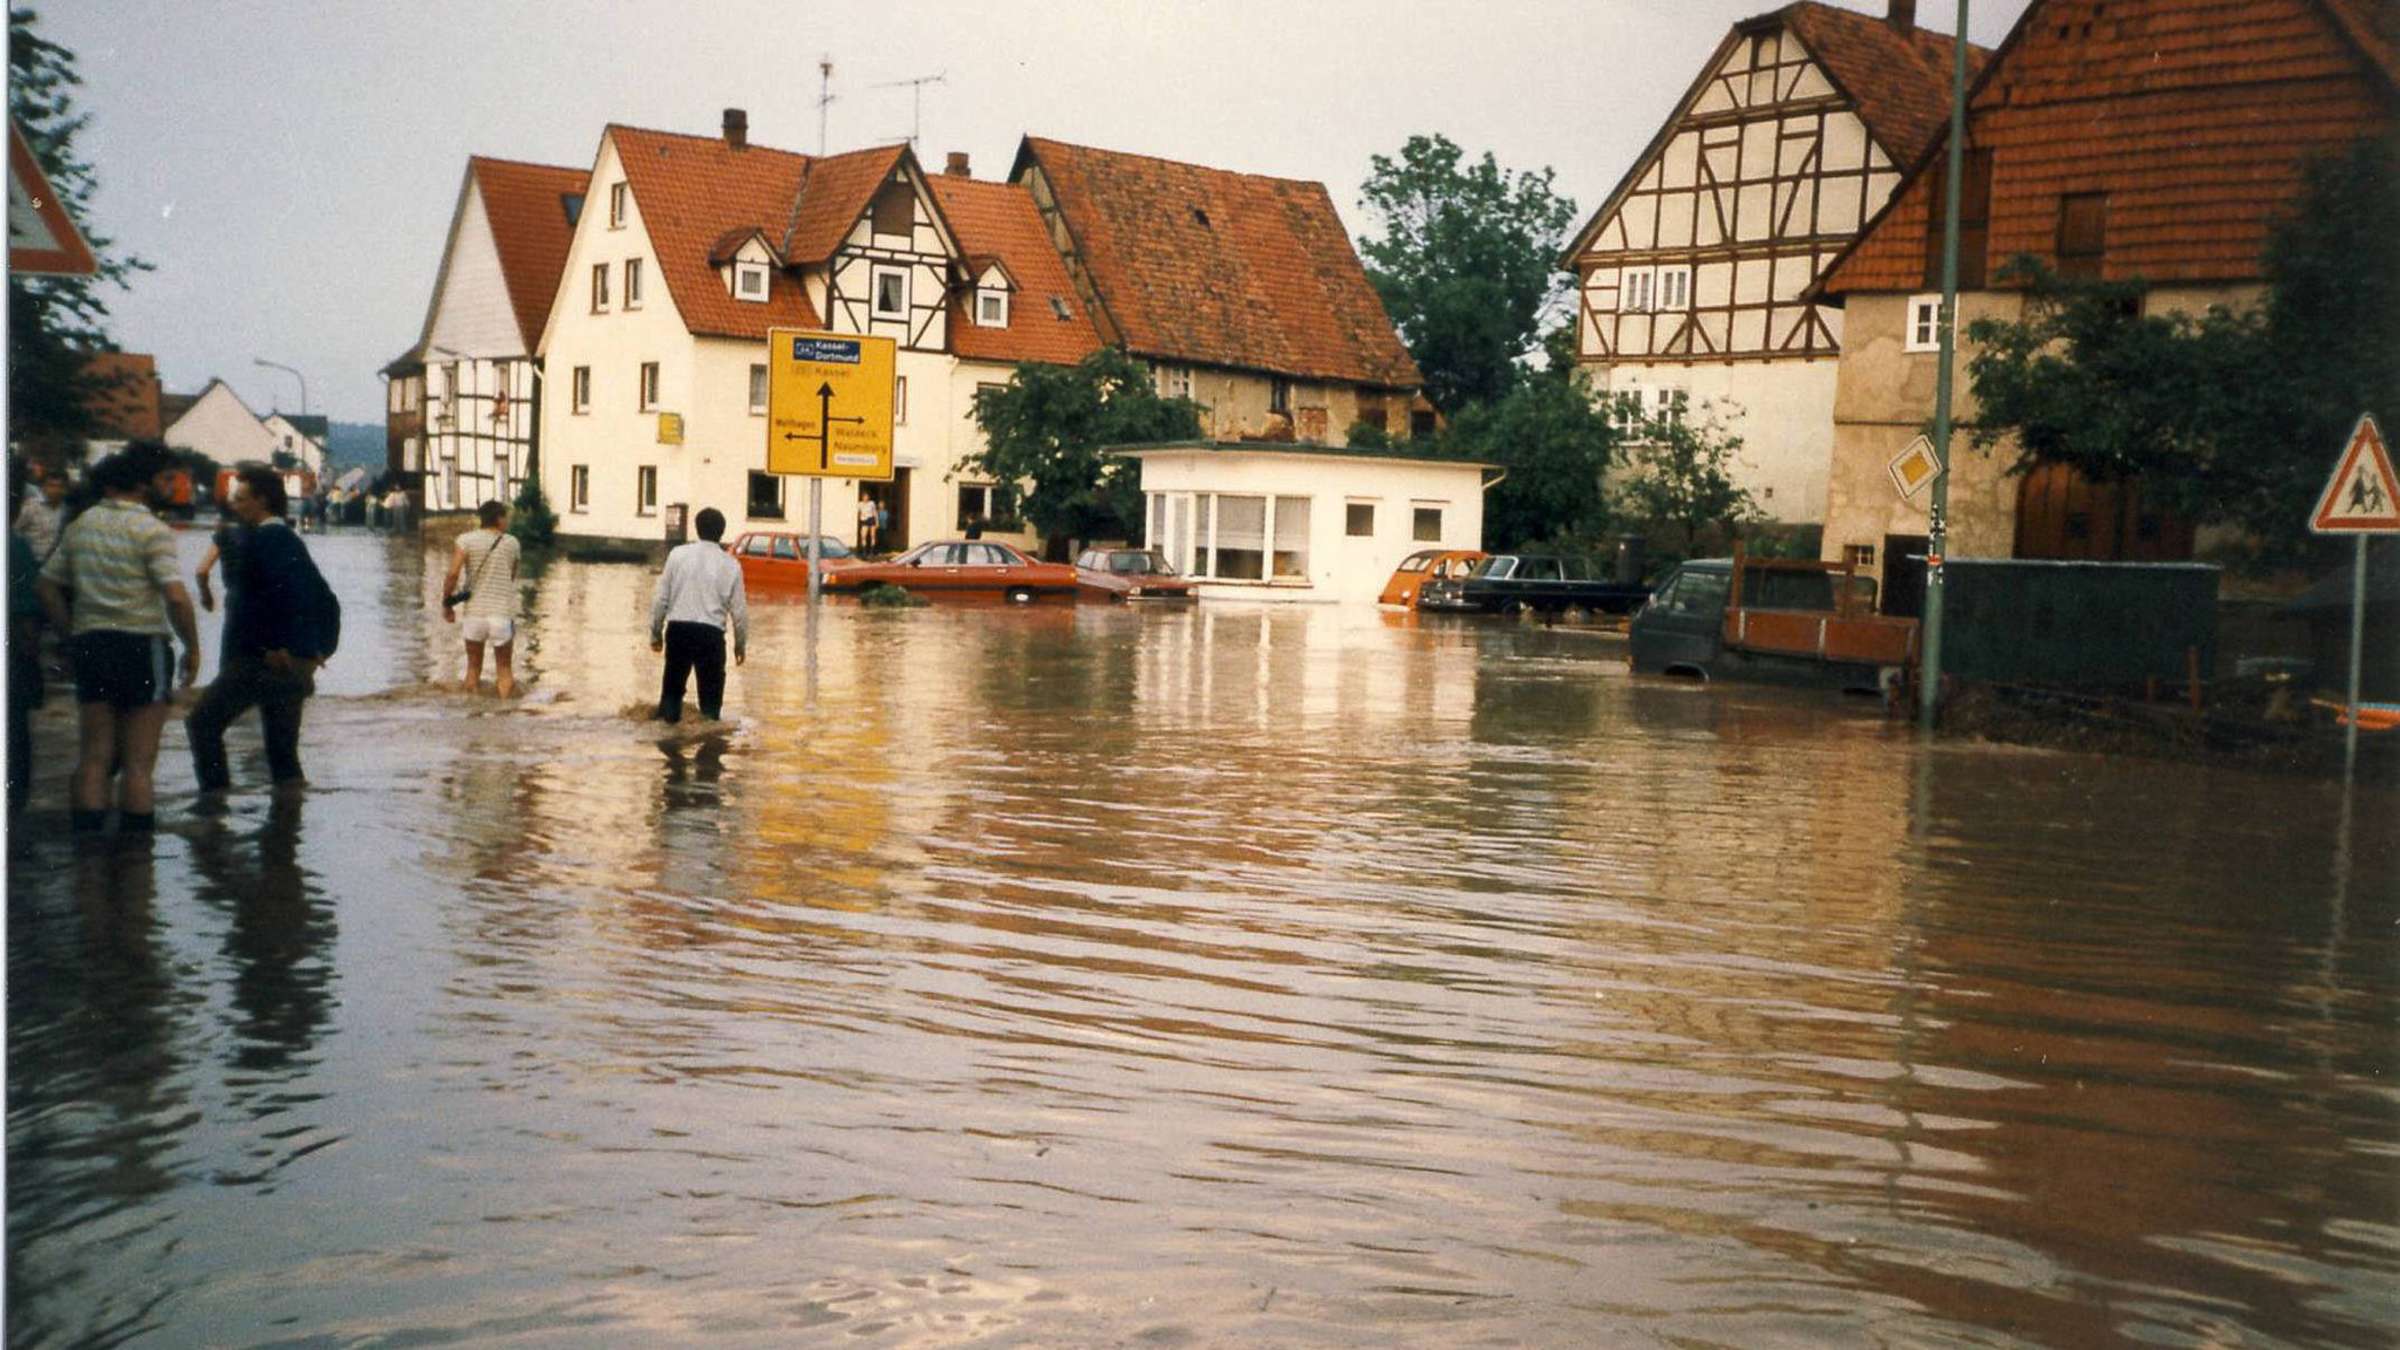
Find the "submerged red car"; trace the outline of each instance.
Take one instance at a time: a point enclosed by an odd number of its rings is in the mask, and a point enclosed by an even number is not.
[[[807,534],[756,531],[743,533],[727,548],[740,565],[746,587],[806,587],[808,574]],[[830,535],[818,535],[820,565],[828,576],[839,570],[860,565],[852,549]]]
[[[979,540],[947,540],[921,544],[889,562],[861,564],[826,572],[822,584],[829,593],[853,593],[881,582],[926,595],[986,595],[1027,602],[1043,595],[1072,595],[1079,584],[1074,566],[1037,562],[1007,544]]]
[[[1132,548],[1102,549],[1088,549],[1078,556],[1075,566],[1081,588],[1080,598],[1099,600],[1192,600],[1192,583],[1178,574],[1162,555],[1149,550]]]

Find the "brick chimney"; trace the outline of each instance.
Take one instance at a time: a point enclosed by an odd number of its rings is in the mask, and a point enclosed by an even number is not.
[[[1893,29],[1904,35],[1913,33],[1916,27],[1917,0],[1890,0],[1887,21]]]
[[[745,149],[747,144],[747,119],[745,110],[738,108],[728,108],[723,111],[722,129],[724,141],[729,148],[738,151]]]
[[[949,151],[946,156],[945,175],[964,178],[971,176],[969,153],[960,151]]]

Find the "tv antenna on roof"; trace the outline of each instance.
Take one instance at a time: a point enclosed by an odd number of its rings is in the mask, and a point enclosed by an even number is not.
[[[930,76],[884,82],[873,86],[877,88],[908,87],[912,88],[912,129],[906,142],[913,148],[917,145],[921,131],[922,94],[925,86],[946,83],[946,71]]]
[[[834,67],[829,54],[825,54],[820,57],[819,67],[821,79],[821,89],[817,104],[819,115],[819,137],[818,156],[823,157],[826,152],[827,110],[835,98],[830,89],[830,82]]]

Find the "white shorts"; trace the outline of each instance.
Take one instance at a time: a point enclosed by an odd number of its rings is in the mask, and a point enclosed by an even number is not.
[[[464,641],[470,643],[489,643],[495,646],[505,646],[513,641],[515,626],[514,619],[479,616],[471,616],[460,620],[460,634]]]

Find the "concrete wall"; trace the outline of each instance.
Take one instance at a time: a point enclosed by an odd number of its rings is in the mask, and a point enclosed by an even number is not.
[[[1153,451],[1140,456],[1146,515],[1156,521],[1160,496],[1172,500],[1195,493],[1304,498],[1310,503],[1306,578],[1263,581],[1207,581],[1201,588],[1202,598],[1372,603],[1395,566],[1410,553],[1423,548],[1481,548],[1483,517],[1482,468],[1470,465],[1261,450]],[[1414,507],[1440,506],[1443,526],[1437,541],[1413,538]],[[1374,505],[1374,533],[1353,538],[1346,534],[1347,506],[1354,502]],[[1171,526],[1164,537],[1153,528],[1150,543],[1168,548],[1179,569],[1192,562],[1188,550],[1176,548]]]
[[[1931,422],[1939,353],[1906,351],[1906,327],[1911,296],[1898,294],[1851,295],[1834,407],[1833,441],[1823,557],[1839,561],[1849,545],[1874,545],[1878,550],[1872,572],[1881,580],[1885,534],[1927,534],[1930,487],[1904,500],[1894,486],[1886,466]],[[2023,312],[2019,293],[1983,291],[1960,296],[1960,350],[1955,353],[1953,418],[1961,426],[1954,440],[1949,495],[1949,549],[1952,556],[2012,557],[2019,478],[2007,471],[2015,456],[2010,443],[1980,453],[1968,447],[1966,429],[1976,415],[1966,368],[1973,353],[1963,331],[1978,318],[2015,319]],[[2214,304],[2244,306],[2256,303],[2264,288],[2246,284],[2214,287],[2161,288],[2145,298],[2145,313],[2200,312]]]

